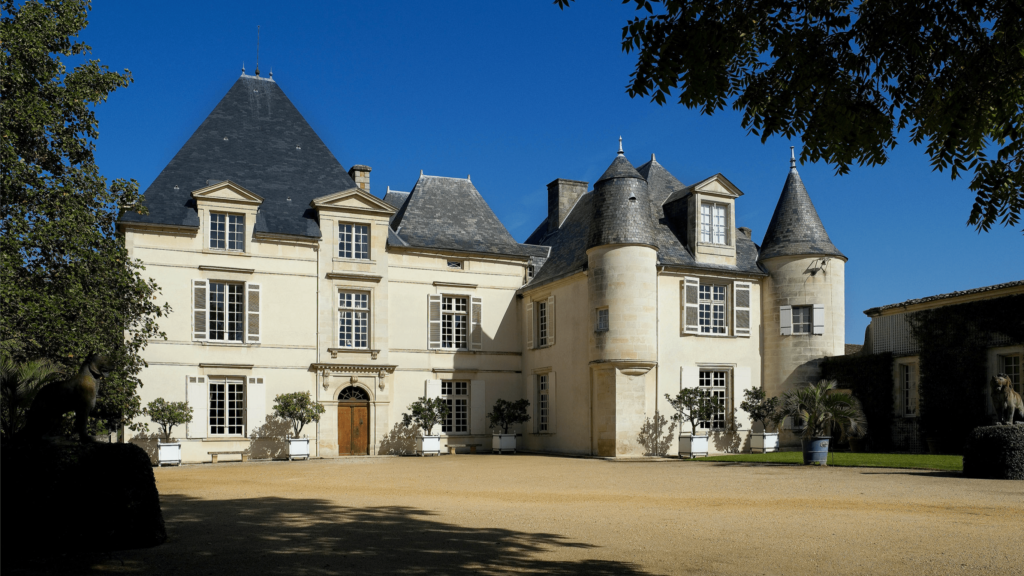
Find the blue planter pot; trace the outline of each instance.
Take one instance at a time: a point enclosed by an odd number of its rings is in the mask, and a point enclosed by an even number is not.
[[[803,452],[803,461],[805,465],[808,464],[827,465],[827,460],[830,437],[824,436],[822,437],[815,437],[810,440],[801,440]]]

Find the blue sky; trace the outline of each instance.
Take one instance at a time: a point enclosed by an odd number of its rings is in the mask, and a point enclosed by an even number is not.
[[[240,75],[243,60],[250,75],[256,66],[256,25],[262,25],[260,72],[269,72],[344,166],[371,165],[371,192],[411,189],[422,168],[427,174],[460,177],[468,175],[515,238],[522,242],[546,215],[546,184],[557,177],[594,182],[613,159],[621,134],[627,157],[638,166],[656,152],[658,161],[687,185],[721,171],[746,194],[737,203],[737,225],[751,227],[758,243],[766,230],[788,170],[790,141],[776,138],[763,144],[740,127],[740,114],[725,109],[711,118],[676,104],[661,106],[624,94],[635,57],[620,50],[621,27],[635,12],[617,2],[582,2],[563,12],[547,1],[421,3],[119,2],[97,0],[82,38],[105,66],[131,70],[135,81],[97,109],[100,134],[96,157],[105,176],[135,178],[144,191]],[[860,312],[877,305],[1024,278],[1020,227],[980,234],[965,224],[973,201],[967,182],[932,171],[922,149],[903,143],[884,167],[857,167],[841,178],[824,163],[798,168],[834,244],[850,258],[846,269],[847,343],[861,343],[868,318]]]

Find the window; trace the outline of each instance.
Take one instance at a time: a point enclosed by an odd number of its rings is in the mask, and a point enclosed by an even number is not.
[[[699,374],[699,390],[703,393],[717,402],[718,408],[709,420],[700,421],[697,427],[703,430],[723,430],[726,426],[728,395],[728,372],[723,370],[701,370]]]
[[[596,331],[600,332],[609,330],[609,312],[608,308],[597,309],[597,322]]]
[[[792,330],[793,334],[811,334],[811,307],[807,306],[794,306],[792,309]]]
[[[536,303],[537,309],[537,320],[538,332],[537,347],[543,347],[548,345],[548,326],[547,303],[543,301]]]
[[[339,335],[338,346],[342,348],[368,348],[368,322],[369,294],[357,292],[339,292]]]
[[[549,421],[549,397],[548,374],[537,375],[537,424],[539,432],[547,432]]]
[[[469,383],[465,381],[442,381],[442,397],[449,408],[449,413],[442,425],[442,433],[468,433],[468,393]]]
[[[466,341],[467,331],[467,299],[463,297],[442,297],[441,338],[441,347],[448,349],[467,349]]]
[[[727,334],[726,313],[726,287],[718,285],[708,285],[700,284],[699,289],[699,320],[700,332],[704,334]]]
[[[1024,387],[1022,387],[1021,372],[1021,355],[1000,355],[1000,373],[1005,374],[1009,377],[1013,387],[1018,393],[1024,394]]]
[[[529,264],[527,268],[527,276],[526,274],[527,283],[531,281],[534,277],[535,271],[535,267],[533,264]]]
[[[363,225],[339,223],[339,257],[344,258],[365,259],[369,259],[369,226]]]
[[[210,228],[210,249],[224,249],[236,251],[244,251],[244,235],[245,229],[244,216],[240,215],[217,213],[211,213]]]
[[[452,269],[463,269],[463,265],[462,261],[452,260],[448,260],[447,263],[447,268]]]
[[[242,342],[244,329],[244,285],[210,282],[209,287],[209,339],[214,340]]]
[[[710,203],[701,203],[700,241],[703,242],[723,245],[727,243],[726,236],[726,231],[727,227],[726,222],[726,206],[722,204]]]
[[[901,401],[904,417],[915,417],[917,414],[917,384],[914,372],[914,366],[909,364],[899,364],[899,373],[901,393]]]
[[[235,381],[227,380],[215,381],[211,380],[209,387],[209,425],[210,435],[242,436],[244,427],[244,385],[242,381]]]

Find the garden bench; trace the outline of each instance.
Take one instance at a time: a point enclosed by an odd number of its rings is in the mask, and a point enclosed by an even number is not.
[[[468,447],[471,454],[476,454],[478,446],[479,448],[483,444],[448,444],[447,446],[449,454],[452,455],[456,454],[456,449],[462,447]]]
[[[211,463],[215,464],[218,463],[218,455],[231,455],[236,454],[241,455],[241,462],[247,462],[249,458],[249,454],[245,453],[242,449],[238,451],[212,451],[207,453],[211,456]]]

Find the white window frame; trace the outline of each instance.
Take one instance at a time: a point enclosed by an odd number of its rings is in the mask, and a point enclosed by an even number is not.
[[[539,348],[548,346],[549,325],[549,319],[546,301],[537,301],[535,304],[537,328],[537,336],[536,340],[538,349]]]
[[[440,349],[449,350],[468,350],[470,323],[470,295],[441,295],[441,334]]]
[[[916,418],[918,415],[918,382],[919,382],[916,363],[907,362],[897,364],[898,380],[900,398],[901,416],[905,418]]]
[[[449,407],[449,414],[441,424],[441,432],[447,435],[466,435],[470,433],[470,380],[441,380],[441,397]]]
[[[207,300],[207,314],[208,329],[207,340],[217,342],[236,342],[240,344],[245,342],[246,302],[246,291],[244,283],[211,281],[208,283]],[[237,331],[228,329],[233,325],[237,325]],[[220,329],[214,329],[217,323],[223,324]],[[237,334],[238,338],[229,338],[229,334]],[[219,293],[217,287],[223,291]],[[218,332],[220,337],[215,336]]]
[[[698,390],[711,395],[719,400],[720,408],[710,421],[699,421],[697,425],[698,430],[705,431],[724,431],[729,428],[731,413],[731,396],[730,391],[732,379],[732,371],[726,368],[712,367],[701,367],[698,372]]]
[[[370,225],[365,223],[351,222],[338,222],[338,257],[347,259],[366,260],[370,259]]]
[[[813,328],[813,306],[809,305],[805,306],[792,306],[792,335],[802,334],[811,335]],[[798,322],[798,310],[806,313],[806,322]]]
[[[244,378],[211,378],[208,380],[207,427],[209,437],[244,437],[246,428],[246,387]],[[217,413],[220,410],[224,411],[222,415]]]
[[[211,211],[209,221],[208,247],[213,250],[222,250],[234,252],[245,252],[245,216],[241,214]]]
[[[1010,378],[1012,386],[1019,394],[1024,394],[1024,382],[1022,378],[1022,354],[1018,353],[1010,353],[1008,354],[998,354],[999,363],[998,361],[999,368],[998,373],[1005,374]]]
[[[700,283],[698,290],[698,324],[701,335],[725,336],[729,334],[728,307],[729,309],[728,289],[727,285],[706,284]]]
[[[550,378],[548,373],[536,374],[537,400],[537,407],[536,412],[538,433],[548,433],[550,426]]]
[[[606,307],[596,309],[597,314],[597,318],[595,332],[606,332],[610,330],[609,308]]]
[[[729,225],[728,204],[709,201],[701,201],[700,208],[700,243],[719,245],[729,245],[728,231]]]
[[[339,348],[356,349],[368,349],[370,341],[370,293],[356,290],[338,289],[338,337],[337,344]]]

